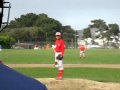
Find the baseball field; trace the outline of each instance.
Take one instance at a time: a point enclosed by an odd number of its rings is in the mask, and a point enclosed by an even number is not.
[[[19,72],[20,72],[28,76],[39,79],[41,81],[46,84],[47,87],[48,85],[49,90],[59,90],[63,89],[63,90],[67,89],[65,90],[118,90],[120,89],[120,51],[119,49],[90,49],[86,51],[86,57],[84,58],[80,58],[79,55],[79,49],[66,49],[65,54],[64,61],[65,67],[64,80],[60,81],[57,81],[53,78],[55,78],[57,74],[57,70],[58,69],[54,68],[53,62],[54,64],[54,53],[52,49],[43,50],[43,49],[38,50],[28,49],[3,49],[0,53],[0,58],[4,63],[12,68],[13,68]],[[59,88],[60,89],[56,89],[58,84],[62,86],[61,89]],[[109,87],[109,85],[113,85],[113,87]],[[74,86],[72,85],[76,85],[76,89]],[[113,83],[118,83],[114,85],[113,84]],[[66,86],[66,82],[67,84],[69,86]],[[97,86],[95,87],[93,87],[95,85]],[[88,89],[87,87],[89,87],[90,88]],[[91,87],[90,87],[88,86],[93,86]],[[99,85],[100,88],[98,88]],[[95,82],[98,81],[100,82]]]

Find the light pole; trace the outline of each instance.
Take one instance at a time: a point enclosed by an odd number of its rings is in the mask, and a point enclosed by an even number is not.
[[[75,49],[77,45],[77,36],[80,36],[78,35],[77,35],[76,30],[74,36],[75,34]]]

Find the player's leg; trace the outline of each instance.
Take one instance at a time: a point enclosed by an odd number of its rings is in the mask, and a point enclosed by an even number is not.
[[[64,67],[63,60],[59,60],[58,63],[58,75],[56,79],[59,80],[63,79]]]
[[[85,52],[83,52],[83,57],[85,57]]]
[[[80,51],[80,58],[82,58],[83,52],[84,51]]]
[[[55,67],[58,67],[58,61],[57,56],[60,54],[56,52],[55,55]]]
[[[56,79],[59,80],[61,80],[63,77],[64,69],[63,62],[63,58],[62,60],[58,60],[57,58],[59,54],[60,56],[61,52],[56,52],[55,55],[55,65],[56,63],[55,67],[58,67],[58,74]]]

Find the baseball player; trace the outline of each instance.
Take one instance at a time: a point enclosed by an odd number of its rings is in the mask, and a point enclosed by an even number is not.
[[[2,51],[2,46],[0,44],[0,51]]]
[[[56,34],[56,38],[55,45],[52,45],[53,50],[54,48],[55,56],[55,67],[59,68],[58,69],[58,75],[56,79],[59,80],[63,79],[64,68],[63,63],[64,52],[65,46],[64,40],[62,39],[61,34],[60,32],[56,32],[55,36]]]
[[[84,45],[80,45],[80,58],[85,57],[85,46]]]

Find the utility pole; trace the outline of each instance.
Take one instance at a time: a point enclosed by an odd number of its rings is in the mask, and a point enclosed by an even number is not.
[[[77,36],[80,36],[78,35],[77,35],[77,31],[75,31],[75,50],[77,46]]]

